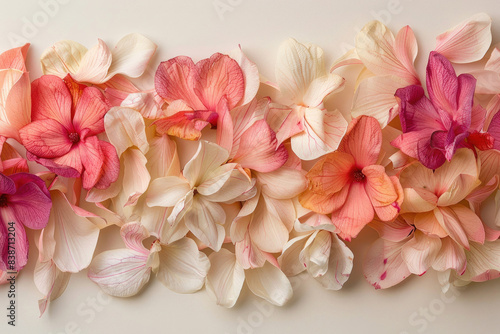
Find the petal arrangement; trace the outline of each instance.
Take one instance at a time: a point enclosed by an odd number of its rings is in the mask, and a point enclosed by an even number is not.
[[[42,77],[31,81],[25,63],[29,44],[0,54],[0,284],[7,282],[7,274],[20,273],[28,261],[28,233],[34,233],[37,256],[33,281],[43,297],[38,301],[41,315],[64,291],[72,274],[84,271],[105,293],[122,298],[138,294],[154,276],[175,293],[193,293],[205,287],[218,306],[234,307],[245,284],[256,295],[280,307],[292,298],[293,290],[289,278],[305,271],[328,290],[339,290],[349,278],[355,257],[346,244],[369,228],[380,235],[365,254],[358,254],[367,281],[378,290],[394,286],[413,274],[422,275],[430,269],[437,270],[443,289],[500,278],[500,48],[491,46],[491,19],[485,14],[477,14],[437,37],[435,49],[429,53],[424,82],[414,65],[419,45],[411,28],[406,26],[395,35],[379,21],[371,21],[356,35],[356,46],[326,69],[322,48],[288,39],[278,49],[275,81],[265,79],[240,47],[226,54],[217,53],[196,62],[184,55],[160,62],[149,88],[138,84],[158,47],[139,33],[127,35],[111,50],[102,40],[89,49],[74,41],[60,41],[41,54]],[[102,229],[120,230],[123,247],[95,253]],[[352,85],[352,106],[349,111],[332,108],[331,96]],[[485,67],[457,75],[456,64],[473,63],[485,58]],[[182,152],[189,141],[197,147],[193,155]],[[347,86],[345,77],[357,76],[356,84]]]

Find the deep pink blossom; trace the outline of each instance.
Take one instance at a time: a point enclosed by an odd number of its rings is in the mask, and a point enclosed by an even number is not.
[[[400,105],[400,117],[403,133],[393,141],[392,145],[401,149],[403,153],[417,159],[428,168],[435,169],[439,167],[447,160],[451,160],[457,148],[471,146],[465,141],[470,133],[481,130],[484,122],[485,110],[480,106],[473,103],[476,80],[471,74],[462,74],[457,77],[452,65],[445,57],[436,52],[431,52],[427,68],[427,87],[429,98],[424,95],[424,89],[418,85],[412,85],[397,90],[395,95]]]
[[[65,177],[81,177],[85,189],[97,188],[102,189],[106,188],[118,179],[119,162],[115,148],[110,143],[100,140],[97,135],[104,132],[104,123],[103,119],[109,108],[108,104],[102,93],[96,88],[78,84],[69,76],[63,79],[50,75],[46,75],[32,82],[32,122],[20,130],[22,142],[27,150],[28,159],[36,161],[55,173]]]
[[[8,176],[0,173],[0,271],[19,271],[26,265],[28,258],[28,241],[25,230],[25,226],[32,229],[42,229],[47,225],[52,204],[50,195],[44,182],[38,177],[34,175],[26,173],[19,173]]]

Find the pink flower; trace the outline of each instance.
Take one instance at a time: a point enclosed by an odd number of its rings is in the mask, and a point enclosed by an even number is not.
[[[19,271],[26,265],[28,258],[28,241],[25,230],[25,226],[32,229],[42,229],[47,225],[51,207],[51,197],[43,181],[38,177],[34,175],[25,173],[19,173],[8,176],[0,173],[0,271]],[[14,250],[14,254],[10,251]]]
[[[419,160],[426,167],[432,169],[440,167],[446,160],[450,161],[457,148],[470,146],[465,140],[471,132],[482,130],[486,111],[479,105],[473,106],[473,101],[476,81],[472,75],[462,74],[457,77],[451,64],[443,55],[431,51],[427,68],[427,87],[429,98],[424,95],[424,89],[418,85],[412,85],[397,90],[395,95],[398,99],[400,107],[400,117],[403,133],[391,143],[404,153]]]
[[[161,134],[165,133],[189,140],[196,140],[200,138],[202,129],[208,125],[217,126],[217,144],[230,151],[232,142],[232,123],[229,111],[237,106],[250,102],[256,92],[254,78],[258,78],[258,74],[249,77],[249,70],[243,71],[244,68],[249,68],[248,64],[242,68],[237,61],[226,55],[217,53],[208,58],[202,60],[195,64],[190,57],[180,56],[161,63],[155,75],[155,87],[157,94],[169,104],[166,117],[156,121],[157,131]],[[240,58],[249,62],[240,51]]]
[[[65,177],[82,177],[83,185],[85,189],[97,188],[104,189],[117,180],[119,169],[119,162],[115,148],[109,143],[98,139],[97,135],[104,131],[103,117],[109,109],[108,104],[103,95],[97,88],[84,86],[73,81],[69,75],[64,80],[52,75],[46,75],[32,82],[32,122],[20,130],[22,142],[27,150],[28,159],[36,161],[55,173]]]
[[[357,236],[363,227],[374,219],[376,213],[379,219],[383,221],[393,220],[397,215],[403,198],[401,186],[396,176],[389,177],[386,173],[385,168],[377,163],[380,153],[382,142],[382,135],[379,123],[374,117],[362,116],[353,120],[337,151],[329,154],[319,160],[307,174],[309,181],[309,188],[299,196],[299,200],[303,207],[319,213],[326,214],[332,213],[332,221],[339,230],[339,235],[348,240]]]

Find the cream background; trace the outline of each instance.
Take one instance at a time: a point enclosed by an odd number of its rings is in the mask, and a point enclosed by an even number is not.
[[[112,299],[102,295],[97,287],[82,273],[73,276],[65,293],[53,303],[43,318],[39,319],[37,300],[41,297],[31,280],[36,253],[32,251],[30,263],[17,282],[18,304],[17,327],[13,328],[6,325],[7,288],[0,286],[0,333],[159,333],[456,333],[498,333],[498,307],[500,303],[500,280],[470,286],[458,295],[442,296],[436,275],[430,272],[419,278],[414,277],[397,287],[384,291],[376,291],[362,278],[361,259],[376,235],[370,230],[364,234],[349,245],[357,256],[353,273],[342,291],[328,292],[307,276],[294,279],[295,295],[290,304],[282,308],[275,308],[244,291],[234,309],[227,310],[215,305],[205,291],[190,295],[181,295],[171,292],[154,279],[140,295],[127,299]],[[153,61],[152,72],[160,61],[182,54],[198,59],[210,56],[214,52],[228,52],[239,44],[267,78],[273,78],[276,51],[281,41],[292,36],[303,42],[313,42],[324,48],[329,63],[343,52],[340,45],[352,45],[356,31],[371,19],[381,18],[394,32],[408,23],[414,30],[419,44],[418,69],[424,69],[428,52],[433,48],[435,36],[475,13],[483,10],[493,18],[494,43],[500,42],[500,13],[497,0],[453,1],[370,0],[341,2],[335,1],[264,0],[132,1],[60,0],[58,8],[52,7],[51,16],[42,14],[42,6],[38,0],[4,1],[0,13],[0,51],[13,47],[10,41],[14,34],[22,36],[26,20],[40,25],[25,38],[32,43],[29,54],[29,66],[32,80],[41,74],[37,60],[44,49],[60,39],[73,39],[91,48],[99,37],[111,46],[128,32],[140,32],[158,44],[159,48]],[[116,237],[118,230],[111,228],[104,233],[97,250],[122,246]],[[348,111],[345,94],[328,102]],[[218,15],[214,5],[227,4],[231,10]],[[183,152],[184,162],[190,154]]]

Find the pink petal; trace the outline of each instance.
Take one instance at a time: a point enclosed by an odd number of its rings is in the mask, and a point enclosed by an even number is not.
[[[182,100],[188,104],[193,109],[205,110],[206,108],[196,94],[194,90],[196,83],[198,70],[190,57],[180,56],[161,63],[158,68],[155,75],[155,89],[159,95],[169,103],[170,103],[176,100]]]
[[[83,188],[88,190],[95,186],[99,180],[101,176],[101,172],[104,162],[104,156],[103,152],[101,148],[100,142],[96,136],[86,138],[85,142],[79,143],[78,150],[83,168],[84,168],[82,175],[83,184]]]
[[[26,72],[26,65],[25,65],[27,53],[30,45],[31,44],[27,43],[21,47],[11,49],[4,52],[0,55],[0,69],[16,69],[21,71]]]
[[[371,284],[377,289],[383,289],[391,287],[399,283],[405,279],[411,274],[401,255],[401,251],[407,240],[396,242],[385,240],[381,238],[376,241],[372,245],[368,251],[363,263],[363,272],[366,279]]]
[[[419,275],[423,275],[432,265],[441,247],[441,239],[434,236],[428,236],[419,231],[416,231],[413,236],[402,248],[401,255],[411,273]]]
[[[358,168],[362,168],[376,163],[378,159],[382,142],[382,134],[380,126],[378,122],[374,117],[362,116],[352,120],[346,133],[339,147],[339,151],[345,152],[352,155]]]
[[[455,242],[450,238],[441,239],[441,248],[432,266],[434,270],[441,271],[445,271],[449,269],[454,269],[458,275],[462,275],[466,269],[467,262],[465,253],[464,248]]]
[[[390,241],[397,242],[401,241],[405,239],[415,231],[415,227],[411,225],[405,220],[403,215],[399,215],[394,221],[383,222],[379,220],[375,220],[371,222],[369,226],[377,231],[380,237],[386,240]]]
[[[19,271],[27,264],[29,247],[28,239],[23,224],[17,221],[14,210],[7,206],[0,211],[0,270],[5,271]],[[15,236],[10,248],[14,247],[15,255],[15,262],[13,265],[9,265],[9,255],[12,256],[9,252],[8,242],[8,238],[12,238],[13,233]],[[13,227],[10,223],[10,222],[14,222]],[[11,230],[12,226],[14,231]]]
[[[286,148],[282,145],[277,145],[276,135],[275,134],[264,120],[259,120],[246,131],[242,134],[240,141],[239,148],[232,160],[232,162],[236,162],[240,164],[245,168],[249,168],[264,173],[273,171],[281,167],[288,160],[288,154]]]
[[[442,227],[454,241],[469,250],[469,241],[473,241],[483,243],[485,239],[485,231],[481,219],[473,212],[468,208],[462,205],[455,205],[448,207],[440,207],[439,209],[442,215],[437,217]]]
[[[68,131],[62,124],[55,120],[51,119],[47,119],[43,120],[35,121],[21,129],[20,133],[23,144],[30,153],[42,158],[55,158],[67,154],[71,149],[73,144],[70,139]]]
[[[233,127],[231,115],[228,108],[228,102],[226,97],[222,97],[219,101],[216,109],[218,114],[217,123],[217,128],[216,143],[220,146],[225,149],[230,153],[232,149],[233,137]]]
[[[97,88],[92,87],[88,87],[84,89],[76,107],[73,122],[76,131],[80,133],[85,129],[90,129],[88,136],[96,135],[104,131],[104,123],[103,119],[105,114],[111,108],[103,95]]]
[[[22,73],[16,70],[2,70],[0,73],[0,81],[4,92],[1,100],[4,105],[4,109],[3,114],[0,118],[0,132],[4,136],[13,138],[20,141],[19,135],[18,131],[24,126],[30,123],[31,119],[31,102],[30,81],[28,72]]]
[[[209,58],[202,60],[195,65],[198,72],[198,76],[195,82],[195,93],[203,103],[208,110],[216,111],[220,100],[224,97],[227,99],[228,109],[230,110],[236,106],[244,96],[245,86],[243,73],[237,62],[226,55],[216,53]]]
[[[481,59],[489,48],[492,39],[491,32],[491,19],[487,14],[479,13],[462,22],[453,28],[438,36],[435,50],[440,53],[454,63],[467,63],[476,61]]]
[[[100,148],[103,156],[103,163],[101,169],[101,174],[99,179],[94,186],[99,189],[105,189],[107,188],[118,179],[119,172],[120,168],[120,162],[115,149],[114,146],[109,143],[103,141],[99,141]]]
[[[366,178],[366,192],[377,215],[382,221],[392,221],[399,213],[400,208],[397,202],[400,196],[398,195],[403,192],[398,179],[396,186],[385,172],[385,168],[379,165],[373,165],[361,169]]]
[[[18,223],[22,224],[27,227],[33,229],[41,229],[45,227],[48,221],[51,207],[51,200],[49,195],[41,190],[39,186],[32,182],[30,182],[23,185],[17,189],[16,194],[9,197],[9,204],[11,206]],[[44,185],[45,191],[47,191],[45,187]]]
[[[374,210],[367,193],[365,189],[365,185],[359,182],[353,182],[349,189],[349,194],[343,206],[338,210],[332,213],[332,220],[334,224],[340,231],[339,236],[347,240],[354,239],[365,226],[374,219]]]
[[[53,119],[57,121],[67,129],[72,129],[71,115],[72,99],[67,87],[63,80],[53,75],[45,75],[32,82],[31,86],[32,96],[32,107],[31,116],[33,121],[48,119]]]

